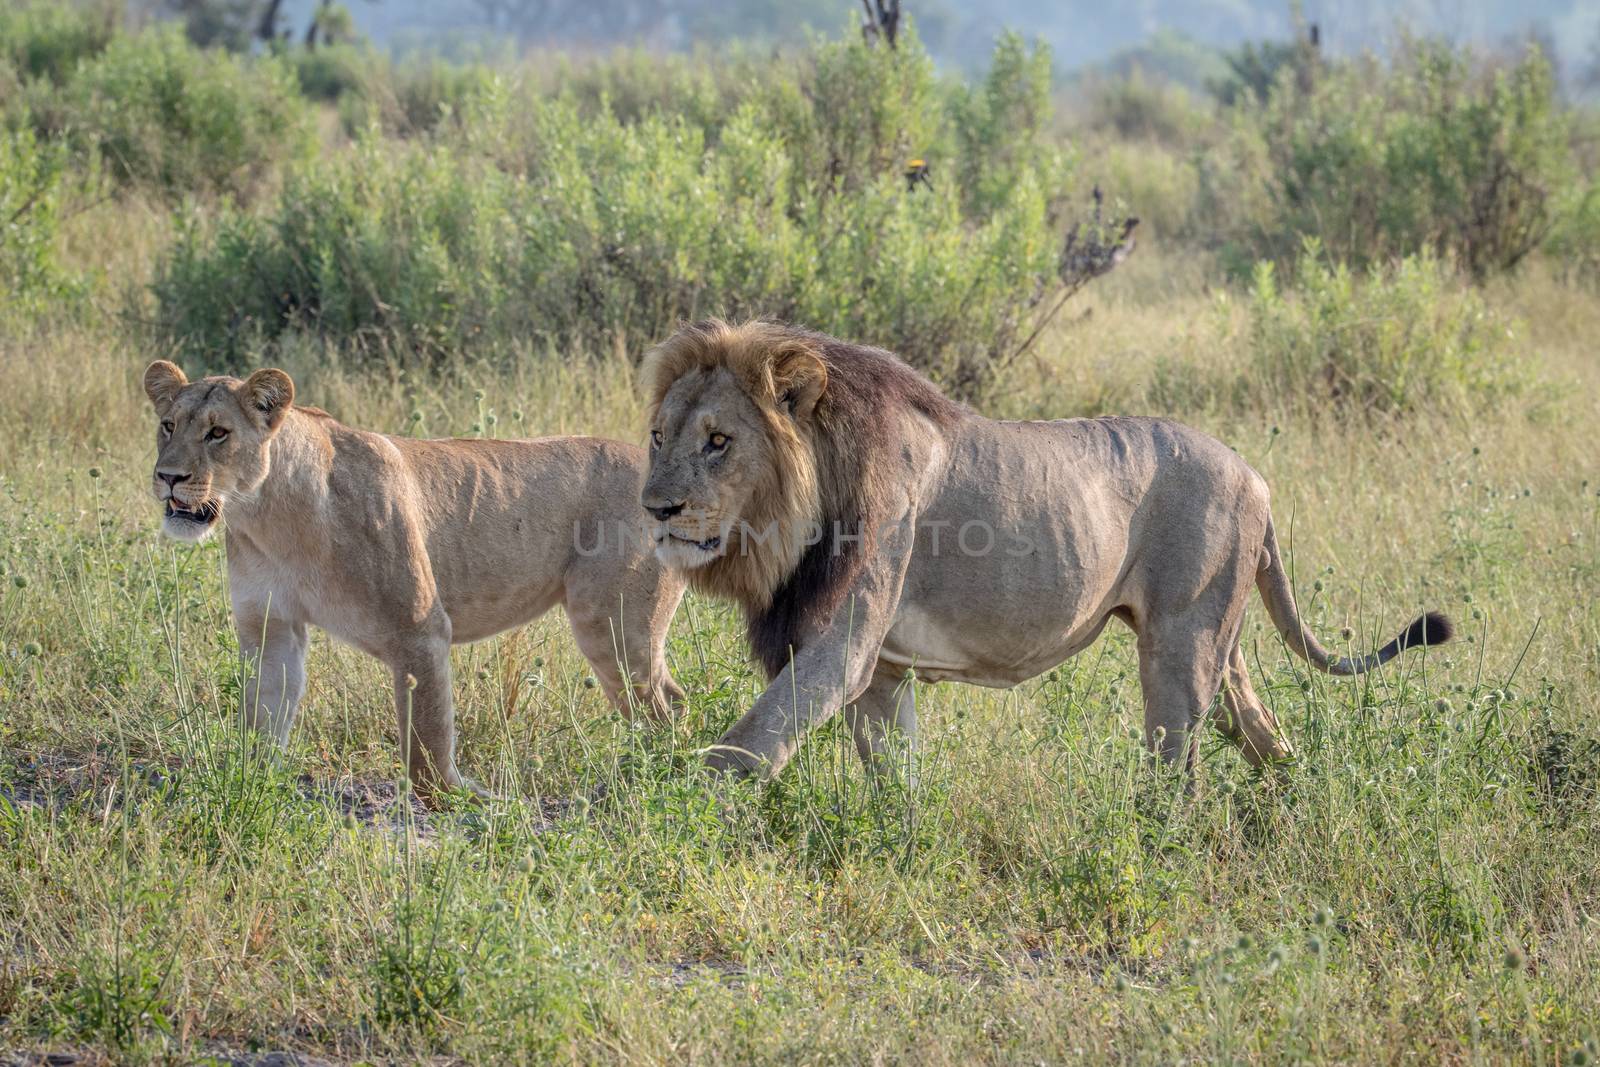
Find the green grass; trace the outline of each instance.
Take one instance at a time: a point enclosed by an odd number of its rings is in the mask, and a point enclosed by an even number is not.
[[[937,77],[919,61],[826,44],[802,60],[619,57],[540,68],[371,70],[335,104],[294,97],[288,68],[126,39],[37,5],[11,23],[0,77],[31,78],[6,115],[66,166],[13,166],[13,203],[34,202],[8,248],[27,289],[0,310],[0,1060],[73,1050],[90,1062],[184,1063],[286,1049],[337,1062],[626,1063],[1452,1062],[1593,1063],[1600,1059],[1600,385],[1586,177],[1562,188],[1559,238],[1513,273],[1469,287],[1447,260],[1422,257],[1348,271],[1312,255],[1251,276],[1237,236],[1263,228],[1292,255],[1299,231],[1278,221],[1246,117],[1137,87],[1110,87],[1079,120],[1040,113],[1044,66],[1007,43],[986,88]],[[1368,650],[1426,607],[1453,614],[1462,639],[1351,682],[1310,675],[1252,608],[1244,638],[1257,684],[1301,754],[1285,784],[1261,783],[1220,739],[1208,738],[1194,795],[1142,756],[1133,641],[1118,627],[1070,664],[1008,692],[945,685],[920,693],[925,747],[916,788],[871,786],[838,722],[819,730],[777,783],[738,790],[725,820],[697,770],[698,755],[761,691],[729,608],[692,596],[676,619],[669,651],[691,706],[672,728],[636,729],[610,711],[559,616],[454,654],[462,766],[499,799],[427,811],[402,788],[387,671],[317,635],[301,717],[287,752],[264,751],[234,725],[240,684],[221,546],[165,542],[148,486],[155,429],[138,376],[180,338],[160,336],[162,307],[200,315],[225,281],[262,300],[288,300],[256,248],[193,258],[185,287],[153,292],[190,235],[314,209],[340,221],[285,253],[283,279],[315,268],[315,321],[276,323],[270,347],[230,310],[188,362],[284,365],[303,399],[359,427],[425,436],[587,433],[642,440],[635,349],[683,310],[739,312],[730,280],[781,266],[762,252],[708,273],[684,257],[718,229],[654,224],[697,202],[720,220],[732,201],[701,182],[718,156],[664,136],[685,121],[725,153],[782,144],[844,222],[878,297],[858,302],[857,274],[793,259],[845,302],[805,313],[906,348],[927,337],[972,356],[996,333],[936,279],[983,266],[963,250],[1010,173],[1072,174],[1145,219],[1138,254],[1077,298],[1027,353],[975,394],[995,417],[1170,414],[1220,436],[1268,478],[1303,608],[1327,643]],[[529,226],[592,194],[661,251],[656,268],[618,275],[651,317],[609,320],[505,267],[502,242],[541,272],[580,252],[615,266],[581,226],[536,256],[502,210],[467,211],[462,256],[430,259],[447,228],[392,225],[406,160],[438,158],[440,206],[525,202],[528,101],[560,110],[583,137],[653,138],[681,182],[601,151],[527,208]],[[199,80],[249,112],[268,87],[293,97],[294,138],[236,145],[178,106],[105,112],[151,153],[114,186],[97,166],[111,134],[50,117],[77,98],[54,87],[91,69],[146,89],[155,69]],[[428,353],[333,327],[326,294],[361,277],[384,319],[416,312]],[[933,159],[938,192],[901,190],[901,148]],[[812,217],[781,212],[744,235],[757,251]],[[899,93],[861,93],[865,65],[889,62]],[[351,146],[341,125],[364,101],[381,121]],[[881,219],[940,209],[890,234],[906,255],[884,255]],[[1329,168],[1336,192],[1371,194],[1360,169]],[[1078,207],[1085,196],[1050,179],[1028,193]],[[1032,300],[1035,283],[998,268],[986,274]],[[481,89],[502,126],[465,108]],[[363,255],[396,269],[353,275]],[[766,179],[741,184],[760,208]]]
[[[1236,300],[1219,306],[1175,259],[1137,258],[1095,298],[1095,316],[1056,331],[991,410],[1013,416],[1166,409],[1224,437],[1269,478],[1308,612],[1325,638],[1366,648],[1426,605],[1455,613],[1465,639],[1352,684],[1307,675],[1252,610],[1246,637],[1261,689],[1302,753],[1286,789],[1266,787],[1219,741],[1207,740],[1197,796],[1147,765],[1129,731],[1140,719],[1130,638],[1118,631],[1052,674],[1007,693],[944,685],[925,694],[927,754],[916,790],[872,790],[837,724],[821,730],[778,784],[740,797],[731,826],[716,817],[694,758],[760,691],[733,618],[721,605],[691,597],[673,628],[672,664],[693,702],[674,730],[636,730],[610,713],[558,617],[455,654],[462,763],[503,797],[480,808],[428,812],[394,795],[398,766],[384,672],[365,656],[318,639],[302,719],[287,754],[261,753],[231,725],[238,685],[221,547],[163,542],[145,486],[154,438],[136,379],[148,353],[115,321],[13,329],[0,340],[0,866],[0,1048],[88,1050],[120,1061],[188,1061],[227,1050],[296,1049],[341,1060],[721,1062],[914,1060],[918,1062],[1503,1060],[1560,1063],[1600,1033],[1600,802],[1597,785],[1597,382],[1586,341],[1600,325],[1600,303],[1537,272],[1485,292],[1531,382],[1490,416],[1440,413],[1353,425],[1263,392],[1247,403],[1162,383],[1246,377],[1256,355]],[[306,399],[364,427],[430,433],[593,431],[637,439],[639,406],[627,360],[530,351],[429,376],[347,366],[319,350],[283,351]],[[147,259],[147,218],[111,204],[74,225],[124,232],[134,260]]]

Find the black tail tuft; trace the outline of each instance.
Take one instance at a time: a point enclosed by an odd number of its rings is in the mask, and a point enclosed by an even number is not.
[[[1412,622],[1405,632],[1398,638],[1398,649],[1402,651],[1411,647],[1443,645],[1454,637],[1454,626],[1445,615],[1435,612],[1427,612]]]

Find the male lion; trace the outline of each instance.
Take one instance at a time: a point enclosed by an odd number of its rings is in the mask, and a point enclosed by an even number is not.
[[[915,738],[915,697],[907,676],[1009,688],[1050,668],[1089,645],[1113,616],[1137,633],[1147,743],[1167,761],[1194,761],[1193,727],[1223,693],[1212,721],[1256,765],[1289,759],[1293,750],[1272,715],[1252,691],[1238,639],[1252,583],[1289,646],[1320,670],[1339,675],[1360,674],[1412,646],[1443,643],[1451,635],[1448,620],[1430,612],[1373,655],[1347,660],[1327,653],[1300,620],[1272,526],[1266,484],[1238,455],[1211,437],[1173,422],[1143,417],[1000,423],[953,402],[891,353],[763,320],[734,326],[712,319],[684,327],[647,356],[652,455],[641,503],[653,517],[659,558],[687,570],[693,587],[738,601],[770,686],[708,755],[716,770],[772,775],[785,766],[805,732],[847,704],[862,761],[876,770],[892,731]]]
[[[667,671],[663,642],[685,582],[651,557],[645,536],[624,537],[627,526],[638,527],[637,494],[646,460],[641,448],[597,439],[573,437],[532,440],[414,440],[349,429],[319,409],[293,406],[294,384],[281,369],[259,370],[245,380],[210,376],[190,384],[178,366],[158,360],[145,371],[144,386],[159,419],[153,489],[165,509],[163,531],[178,540],[202,541],[225,519],[230,592],[239,642],[250,675],[244,690],[243,718],[284,744],[304,689],[309,624],[382,660],[393,672],[402,743],[411,777],[423,792],[464,785],[455,763],[449,648],[523,624],[564,603],[577,641],[610,700],[627,713],[635,703],[661,717],[684,696]]]

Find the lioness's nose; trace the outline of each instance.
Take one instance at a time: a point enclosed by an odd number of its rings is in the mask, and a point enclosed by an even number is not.
[[[660,506],[645,505],[647,511],[657,519],[663,521],[679,514],[685,505],[681,502],[675,504]]]
[[[174,473],[161,471],[157,471],[157,477],[166,483],[169,487],[174,487],[179,483],[188,480],[191,475],[184,473]]]

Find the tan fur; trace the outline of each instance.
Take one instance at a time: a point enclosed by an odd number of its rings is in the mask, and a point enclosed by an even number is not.
[[[634,446],[588,438],[549,438],[529,441],[415,440],[353,430],[316,409],[293,407],[294,383],[281,370],[260,370],[245,380],[211,376],[190,384],[176,365],[159,360],[146,371],[144,385],[160,421],[153,490],[169,511],[163,527],[170,536],[197,541],[224,525],[234,617],[248,673],[242,713],[248,724],[286,742],[303,688],[309,625],[383,660],[393,671],[402,742],[412,779],[424,790],[464,784],[456,765],[448,648],[523,624],[563,603],[580,647],[608,696],[620,709],[665,717],[683,696],[665,667],[664,640],[685,582],[653,559],[636,507],[646,456]]]
[[[773,775],[788,761],[806,730],[849,704],[859,752],[875,768],[895,735],[915,736],[915,683],[953,680],[1006,688],[1041,673],[1089,645],[1113,616],[1137,632],[1147,743],[1168,760],[1194,759],[1194,726],[1205,714],[1257,764],[1289,759],[1293,749],[1250,684],[1238,643],[1246,599],[1257,584],[1291,649],[1332,674],[1358,673],[1414,645],[1448,639],[1448,621],[1429,615],[1377,654],[1352,661],[1328,655],[1300,622],[1272,530],[1267,485],[1235,452],[1200,432],[1164,420],[1121,418],[1020,423],[991,421],[952,403],[891,354],[770,322],[733,326],[713,320],[686,327],[646,358],[653,451],[641,503],[658,518],[654,532],[663,560],[688,569],[692,584],[740,602],[772,684],[714,749],[708,762],[720,769]],[[808,547],[800,526],[855,534]],[[759,543],[747,531],[787,523],[780,535]]]

